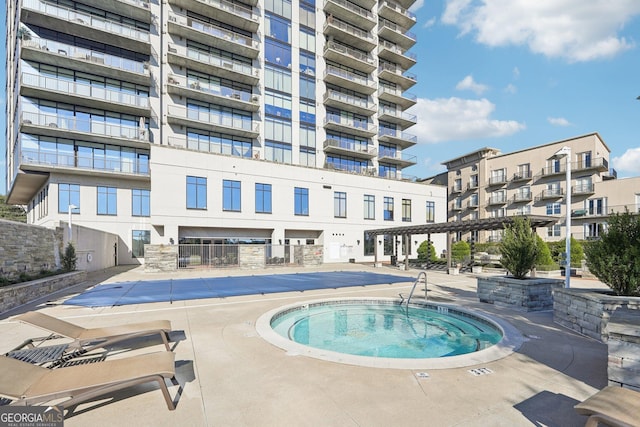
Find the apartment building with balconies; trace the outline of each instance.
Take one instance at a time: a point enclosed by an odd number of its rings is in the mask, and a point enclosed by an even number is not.
[[[537,232],[546,240],[557,240],[566,238],[565,221],[567,210],[565,199],[567,191],[571,191],[571,235],[577,239],[596,238],[606,225],[607,217],[613,213],[627,211],[640,212],[640,177],[620,179],[610,165],[610,150],[598,133],[592,133],[504,154],[493,148],[483,148],[444,162],[447,168],[449,221],[494,218],[515,215],[545,215],[557,217],[559,221],[554,225]],[[459,233],[456,240],[501,241],[502,230],[467,233]],[[566,188],[566,159],[553,158],[555,153],[565,146],[571,148],[571,186]]]
[[[416,123],[416,117],[406,112],[417,100],[408,91],[417,81],[409,69],[416,64],[416,56],[408,50],[417,42],[410,30],[417,19],[408,9],[414,0],[386,1],[362,0],[296,0],[169,0],[162,2],[139,0],[25,0],[7,3],[7,165],[8,203],[26,206],[30,223],[53,227],[68,222],[118,235],[118,263],[141,263],[143,245],[186,241],[324,244],[326,261],[372,260],[372,243],[364,230],[446,219],[446,191],[440,187],[421,184],[403,171],[417,161],[409,150],[417,141],[407,130]]]

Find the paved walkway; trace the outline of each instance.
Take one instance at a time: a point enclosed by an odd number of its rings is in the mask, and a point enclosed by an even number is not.
[[[438,272],[429,272],[429,298],[478,310],[508,321],[527,338],[517,352],[500,360],[464,368],[422,370],[370,368],[346,365],[289,354],[263,340],[256,332],[255,322],[264,312],[293,302],[339,296],[352,297],[369,296],[392,297],[409,290],[417,271],[403,271],[384,267],[376,269],[355,264],[298,269],[285,268],[251,273],[258,274],[345,270],[405,275],[408,282],[328,290],[318,290],[131,305],[95,309],[60,304],[72,295],[57,295],[55,299],[5,314],[0,322],[1,352],[9,350],[29,337],[42,335],[41,331],[11,320],[7,315],[32,308],[89,327],[169,318],[174,329],[186,331],[186,339],[176,344],[177,376],[181,386],[169,387],[178,402],[176,411],[168,411],[159,390],[149,387],[118,393],[116,397],[80,405],[73,416],[65,420],[65,426],[111,426],[115,425],[164,426],[477,426],[582,426],[586,419],[573,412],[573,406],[607,384],[607,349],[604,344],[566,330],[553,323],[552,312],[527,313],[477,302],[475,280],[472,276],[451,276]],[[90,275],[84,286],[152,278],[246,275],[248,271],[196,271],[147,275],[142,270],[119,267]],[[162,351],[161,344],[115,354],[109,357],[123,357],[142,352]],[[604,287],[599,282],[572,278],[572,287]]]

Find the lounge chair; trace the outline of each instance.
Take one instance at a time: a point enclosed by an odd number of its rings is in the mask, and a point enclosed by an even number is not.
[[[597,427],[599,422],[614,427],[631,427],[640,425],[640,393],[626,388],[612,386],[608,386],[574,407],[579,414],[589,416],[589,417],[584,427]]]
[[[33,311],[16,316],[16,319],[61,336],[73,339],[75,341],[69,346],[79,348],[86,352],[96,348],[101,348],[128,339],[145,336],[159,334],[161,337],[167,351],[170,351],[168,334],[171,330],[171,325],[169,320],[162,320],[140,323],[134,323],[121,325],[87,329],[54,317],[38,312]]]
[[[11,399],[10,405],[22,406],[49,403],[61,404],[65,409],[91,399],[118,391],[122,389],[149,382],[156,382],[162,391],[169,411],[176,408],[169,394],[165,378],[171,379],[175,378],[175,361],[173,352],[158,352],[119,359],[108,360],[100,363],[71,366],[52,370],[0,355],[0,396]],[[69,398],[61,402],[54,402],[65,398]]]

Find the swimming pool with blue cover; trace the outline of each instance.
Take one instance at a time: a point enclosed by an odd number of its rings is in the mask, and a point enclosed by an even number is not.
[[[207,278],[187,278],[154,280],[101,284],[67,300],[64,304],[92,307],[124,305],[157,302],[167,302],[196,299],[217,298],[245,295],[250,295],[323,289],[334,289],[349,287],[407,282],[413,281],[413,279],[403,276],[365,272],[350,272],[326,272],[262,275],[217,277]]]

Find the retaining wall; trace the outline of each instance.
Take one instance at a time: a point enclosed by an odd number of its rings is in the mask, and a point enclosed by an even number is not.
[[[601,290],[566,288],[554,289],[554,322],[562,326],[606,343],[608,339],[608,333],[607,326],[611,315],[618,307],[640,310],[640,298],[616,296]]]
[[[563,281],[558,279],[543,278],[517,279],[508,277],[492,276],[477,276],[477,292],[480,302],[506,306],[525,311],[534,311],[549,310],[553,308],[553,290],[563,286]]]
[[[2,287],[0,287],[0,313],[27,303],[43,296],[67,287],[69,287],[86,280],[87,273],[83,271],[72,272],[48,277],[28,282]]]
[[[623,308],[618,308],[611,316],[607,326],[608,332],[608,381],[609,385],[620,386],[640,391],[640,310],[631,310]]]

